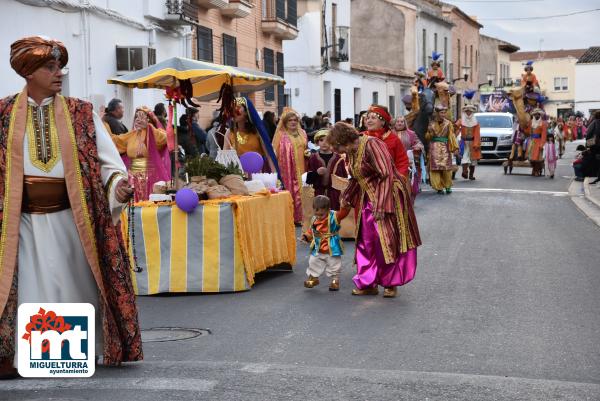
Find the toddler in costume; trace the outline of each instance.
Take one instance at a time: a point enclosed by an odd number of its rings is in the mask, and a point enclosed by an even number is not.
[[[314,216],[312,217],[310,227],[307,232],[302,235],[302,240],[307,242],[310,241],[310,251],[309,266],[307,270],[308,279],[304,283],[305,288],[312,288],[319,284],[319,278],[324,272],[332,279],[328,290],[333,291],[339,290],[339,275],[342,265],[343,246],[339,234],[341,220],[347,216],[351,209],[345,208],[337,212],[330,210],[330,201],[328,197],[321,195],[314,197],[313,204]]]

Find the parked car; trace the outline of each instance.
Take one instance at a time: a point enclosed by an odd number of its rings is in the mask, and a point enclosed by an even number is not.
[[[512,141],[514,130],[514,118],[511,113],[493,112],[484,112],[482,113],[475,113],[475,117],[480,125],[480,129],[481,151],[483,159],[504,159],[509,157],[512,145]]]

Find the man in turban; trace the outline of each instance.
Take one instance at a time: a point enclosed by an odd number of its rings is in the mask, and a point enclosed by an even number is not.
[[[126,169],[109,135],[88,101],[60,96],[69,53],[62,42],[37,36],[20,39],[11,45],[10,63],[14,70],[27,81],[21,93],[0,100],[0,273],[0,377],[15,377],[17,307],[23,303],[91,303],[96,309],[96,354],[102,354],[104,364],[113,365],[142,359],[141,340],[127,252],[116,224],[122,208],[131,197],[132,189],[128,183]]]
[[[444,189],[447,194],[452,193],[452,161],[453,155],[457,155],[459,147],[454,133],[453,124],[447,118],[447,107],[443,105],[438,105],[435,109],[435,119],[429,125],[426,137],[429,149],[428,153],[428,165],[431,185],[434,190],[437,190],[438,194],[444,194]]]

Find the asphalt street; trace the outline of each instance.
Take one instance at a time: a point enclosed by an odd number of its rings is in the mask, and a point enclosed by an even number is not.
[[[512,175],[505,175],[499,163],[485,163],[476,169],[476,181],[455,180],[455,192],[448,196],[425,191],[417,198],[416,211],[423,241],[415,280],[400,289],[398,299],[351,296],[353,243],[347,242],[340,292],[329,292],[326,279],[315,289],[302,288],[309,254],[305,245],[299,243],[297,264],[291,272],[282,271],[260,274],[252,291],[236,294],[157,296],[138,298],[143,329],[163,327],[209,329],[211,333],[186,340],[144,343],[145,362],[117,368],[99,368],[93,379],[71,380],[17,380],[0,383],[0,400],[102,400],[168,400],[173,399],[238,400],[600,400],[600,228],[576,208],[567,191],[572,178],[571,159],[575,145],[569,144],[567,158],[560,161],[555,179],[530,177],[526,169],[515,169]]]

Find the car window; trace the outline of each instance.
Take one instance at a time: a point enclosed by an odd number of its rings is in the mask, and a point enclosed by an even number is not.
[[[512,122],[512,118],[508,116],[498,115],[475,115],[476,119],[480,125],[481,128],[512,128],[513,123]]]

